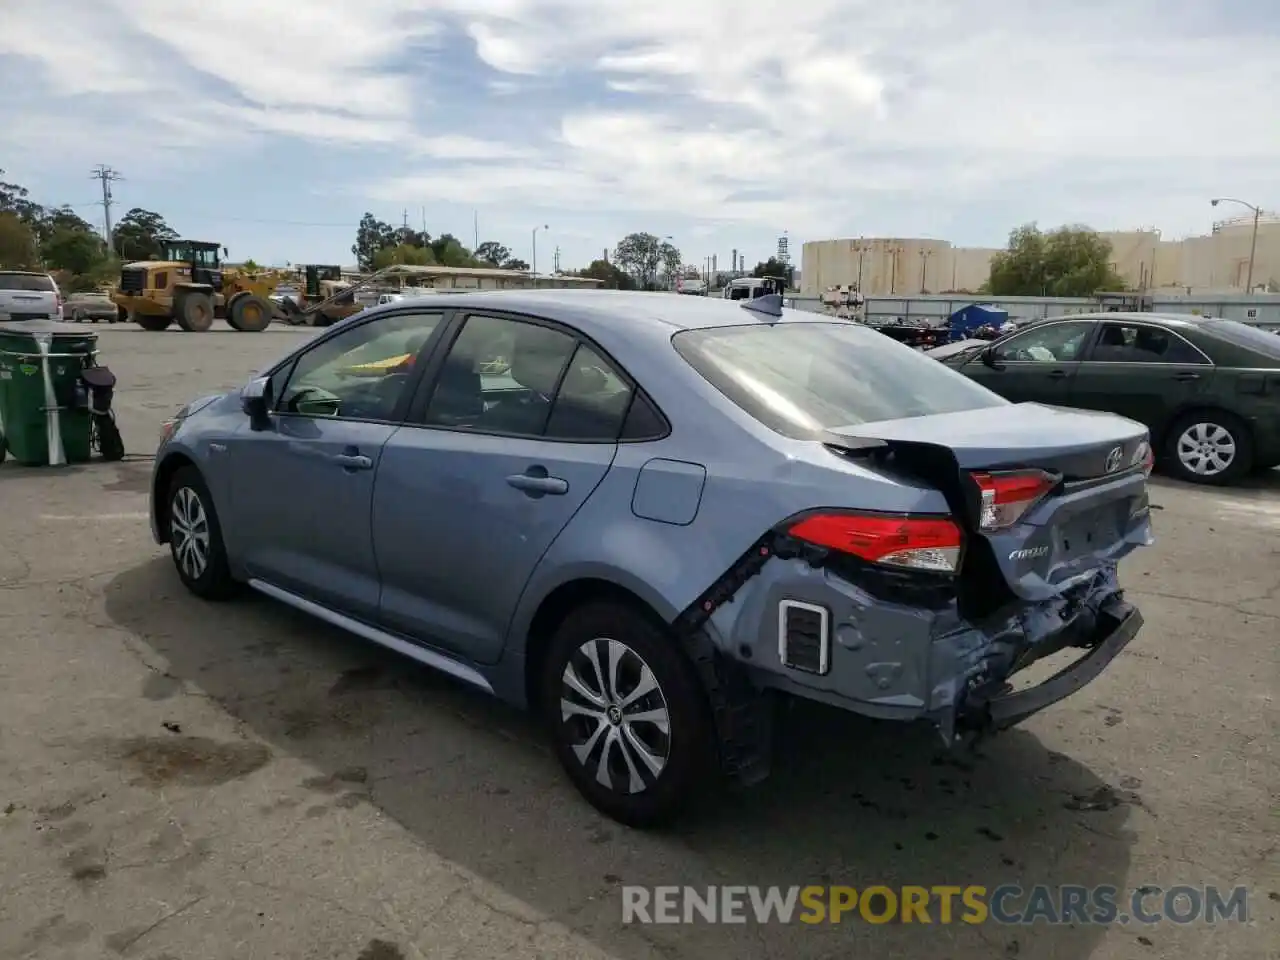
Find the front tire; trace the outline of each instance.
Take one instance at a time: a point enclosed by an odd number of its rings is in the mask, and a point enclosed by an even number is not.
[[[1224,411],[1194,411],[1179,418],[1169,430],[1166,455],[1169,471],[1175,477],[1191,483],[1222,486],[1233,484],[1250,473],[1253,467],[1253,442],[1248,427],[1238,418]]]
[[[169,487],[168,502],[169,546],[174,564],[182,583],[195,595],[207,600],[224,600],[235,594],[238,586],[231,577],[218,517],[209,491],[199,471],[193,467],[184,467],[175,472]]]
[[[624,825],[644,828],[668,823],[686,810],[717,769],[710,706],[691,662],[680,652],[675,639],[659,624],[633,608],[613,602],[595,602],[572,611],[555,632],[546,657],[541,684],[541,706],[558,758],[577,789],[596,809]]]

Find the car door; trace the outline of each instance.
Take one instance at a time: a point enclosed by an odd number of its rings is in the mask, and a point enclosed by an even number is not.
[[[1078,370],[1080,357],[1093,335],[1096,320],[1063,320],[1042,323],[994,342],[991,347],[965,362],[960,368],[965,375],[1014,402],[1035,402],[1063,406],[1067,405],[1072,379]]]
[[[421,370],[419,361],[433,346],[432,336],[443,326],[441,312],[404,311],[349,327],[323,339],[298,357],[290,369],[280,372],[269,422],[260,430],[247,423],[235,434],[227,449],[237,544],[248,574],[335,610],[371,622],[376,620],[380,587],[369,522],[375,481],[384,445],[400,423]]]
[[[600,353],[567,329],[548,322],[490,313],[473,313],[456,319],[457,333],[447,353],[434,362],[431,382],[423,385],[405,426],[396,432],[383,451],[373,505],[373,537],[382,579],[380,617],[383,627],[481,663],[495,663],[502,651],[508,624],[527,581],[546,550],[603,479],[613,462],[632,387]]]
[[[1086,353],[1072,382],[1069,406],[1116,413],[1144,424],[1157,435],[1175,414],[1211,391],[1215,367],[1205,354],[1176,332],[1153,323],[1124,320],[1105,320],[1100,323],[1100,331]]]

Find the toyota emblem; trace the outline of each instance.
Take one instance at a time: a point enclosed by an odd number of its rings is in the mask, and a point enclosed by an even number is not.
[[[1123,451],[1121,447],[1117,446],[1110,451],[1105,459],[1104,470],[1108,474],[1116,471],[1120,468],[1123,458]]]

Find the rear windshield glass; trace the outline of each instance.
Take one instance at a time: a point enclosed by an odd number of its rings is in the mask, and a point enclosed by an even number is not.
[[[1205,328],[1215,336],[1235,345],[1252,350],[1272,359],[1280,359],[1280,336],[1268,330],[1231,320],[1204,321]]]
[[[0,290],[17,291],[54,292],[53,281],[48,276],[16,273],[6,273],[0,272]]]
[[[785,436],[810,440],[833,428],[855,424],[1003,406],[1005,400],[943,364],[872,329],[851,323],[786,323],[685,330],[672,339],[677,350],[705,379],[756,419]]]

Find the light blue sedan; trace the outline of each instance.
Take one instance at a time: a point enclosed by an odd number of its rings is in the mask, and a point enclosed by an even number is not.
[[[802,696],[875,717],[934,723],[948,747],[1017,722],[1082,687],[1122,650],[1142,623],[1117,586],[1116,563],[1150,539],[1147,484],[1151,456],[1144,427],[1119,417],[1009,402],[933,360],[865,327],[784,309],[775,295],[744,302],[656,294],[550,290],[428,295],[364,311],[325,331],[234,393],[193,401],[168,422],[152,476],[152,533],[171,548],[177,574],[196,596],[221,601],[244,585],[542,715],[563,766],[587,800],[619,821],[640,826],[666,821],[717,781],[756,781],[768,770],[771,707],[779,696]],[[1035,660],[1070,646],[1083,652],[1070,668],[1040,686],[1012,693],[1006,679]]]

